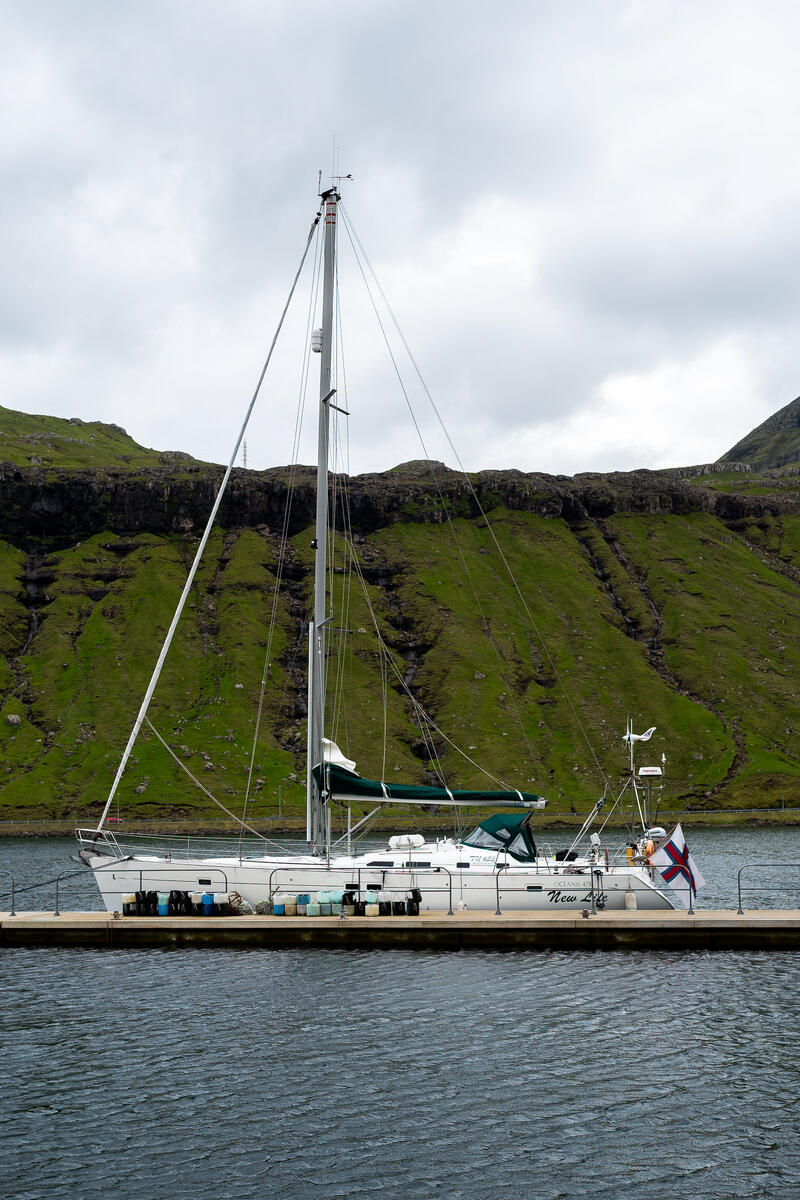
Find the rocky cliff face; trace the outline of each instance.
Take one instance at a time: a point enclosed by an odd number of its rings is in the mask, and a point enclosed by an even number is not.
[[[340,478],[337,489],[341,505],[346,501],[354,531],[365,534],[399,522],[441,522],[444,518],[443,501],[450,513],[471,518],[497,507],[568,521],[607,517],[617,513],[681,514],[705,511],[725,520],[800,512],[800,489],[770,491],[768,480],[758,494],[720,491],[684,477],[677,471],[582,474],[573,478],[515,471],[484,471],[467,478],[438,464],[407,464],[385,473]],[[139,532],[188,533],[204,527],[223,474],[221,467],[84,470],[53,470],[0,464],[0,535],[16,543],[82,537],[105,530],[128,535]],[[234,470],[218,519],[222,528],[265,527],[276,533],[283,527],[290,468],[278,468],[262,472]],[[312,522],[315,502],[315,470],[299,466],[294,473],[294,489],[289,532],[294,533]]]
[[[339,479],[337,491],[355,530],[363,535],[402,521],[435,522],[443,520],[445,505],[451,514],[473,517],[496,506],[572,522],[624,513],[679,514],[704,511],[727,521],[800,512],[800,488],[774,472],[800,460],[800,397],[753,430],[715,464],[671,470],[579,474],[572,478],[511,470],[478,472],[468,479],[441,463],[407,462],[387,472]],[[117,426],[17,413],[0,407],[0,424],[8,460],[0,463],[0,535],[18,543],[89,536],[104,530],[122,533],[189,533],[204,526],[223,474],[223,467],[199,462],[179,453],[162,454],[141,447]],[[304,527],[314,518],[315,469],[303,466],[258,472],[234,470],[218,519],[223,528],[262,527],[276,532],[282,528],[289,480],[294,482],[290,533]],[[767,477],[756,481],[743,477],[756,469]],[[724,485],[721,473],[735,481]]]

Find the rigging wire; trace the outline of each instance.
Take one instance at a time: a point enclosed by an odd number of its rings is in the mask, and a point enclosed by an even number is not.
[[[381,670],[382,712],[382,722],[383,726],[382,747],[381,780],[385,780],[386,776],[386,765],[388,722],[388,667],[385,654],[380,654]]]
[[[345,534],[343,538],[349,552],[345,560],[350,566],[345,575],[348,599],[348,618],[345,628],[349,625],[350,579],[354,569],[365,595],[370,616],[378,641],[378,653],[381,682],[383,717],[381,778],[385,779],[386,756],[388,744],[388,715],[389,669],[396,675],[401,685],[398,690],[404,691],[412,703],[412,717],[417,725],[422,743],[426,750],[429,766],[441,786],[447,789],[447,781],[441,764],[439,752],[434,740],[432,721],[416,699],[395,664],[392,653],[381,633],[375,609],[367,593],[367,585],[360,568],[352,525],[349,490],[341,487],[340,494]],[[464,755],[471,762],[488,778],[496,782],[496,778]],[[351,646],[349,658],[352,683],[352,661],[354,652]],[[338,439],[338,421],[336,427]],[[345,426],[349,431],[349,422]]]
[[[271,343],[226,470],[219,488],[205,529],[186,580],[174,615],[113,781],[111,789],[97,827],[102,829],[146,714],[177,627],[213,526],[251,416],[301,274],[322,213],[320,206],[313,220],[302,255]]]
[[[501,678],[510,697],[512,709],[526,748],[529,760],[536,770],[538,761],[527,733],[517,700],[516,691],[508,677],[503,659],[494,636],[459,537],[457,533],[437,475],[431,465],[429,471],[435,485],[441,508],[447,522],[450,534],[457,551],[474,599],[484,631],[493,651]],[[431,459],[407,390],[372,293],[359,259],[359,253],[354,243],[350,225],[346,215],[343,211],[344,224],[371,303],[408,408],[424,455]],[[485,513],[481,510],[487,527],[494,536]]]
[[[310,334],[317,305],[322,261],[321,244],[318,224],[315,228],[317,233],[304,341],[304,352],[295,417],[295,422],[285,505],[281,532],[278,542],[278,560],[259,695],[242,815],[243,828],[251,793],[254,767],[261,727],[266,686],[271,667],[272,651],[285,564],[299,452],[306,398],[310,365]]]
[[[412,710],[418,725],[423,743],[427,750],[430,762],[436,776],[443,787],[447,786],[441,767],[437,750],[425,721],[418,714],[417,710]],[[339,493],[341,499],[345,528],[347,532],[347,539],[350,549],[350,564],[354,561],[355,554],[353,529],[349,503],[349,492],[347,488],[341,487]],[[385,766],[386,743],[388,736],[388,678],[382,687],[384,698],[383,745],[383,761]],[[339,329],[341,335],[341,318],[338,287],[338,273],[337,275],[337,313],[339,317]],[[382,641],[378,627],[374,609],[371,609],[371,617],[380,641]],[[339,446],[338,433],[338,420],[335,425],[335,437],[334,444],[335,448]],[[352,649],[349,656],[350,670],[352,681],[352,662],[353,654]],[[337,721],[340,709],[335,707],[334,711]],[[385,666],[382,659],[382,681],[384,678]],[[386,656],[385,644],[380,654]],[[349,442],[347,466],[349,471]],[[349,580],[350,572],[346,572],[345,578]],[[341,678],[337,673],[337,687]],[[363,587],[365,586],[363,577],[361,581]],[[346,426],[349,432],[349,422]],[[418,713],[422,713],[422,709],[420,708]],[[333,590],[331,586],[331,595]],[[389,350],[391,356],[391,348]]]
[[[567,704],[607,790],[609,782],[586,730],[522,591],[511,566],[500,544],[444,422],[433,397],[365,250],[343,204],[341,208],[344,223],[385,341],[397,373],[397,365],[363,270],[359,256],[360,252],[406,352],[425,395],[428,400],[481,516],[485,522],[493,543],[528,619],[540,643],[551,670],[558,682]],[[425,445],[407,393],[401,382],[401,386],[420,441],[424,450]],[[441,494],[437,479],[432,471],[437,490]]]
[[[352,696],[352,676],[355,651],[352,643],[346,644],[346,637],[353,632],[349,629],[353,572],[359,577],[362,589],[366,591],[366,582],[360,570],[353,529],[349,490],[339,479],[340,473],[347,477],[350,473],[349,452],[349,421],[339,421],[337,407],[332,414],[334,421],[332,441],[336,463],[334,470],[334,484],[344,532],[339,539],[344,545],[342,553],[342,588],[343,602],[340,611],[345,618],[338,645],[336,678],[334,697],[334,729],[342,715],[347,726],[347,709],[343,702],[344,684],[342,664],[345,658],[349,670]],[[390,670],[400,679],[401,687],[411,698],[411,692],[394,663],[392,653],[380,632],[376,612],[368,598],[368,610],[378,638],[378,656],[381,679],[382,709],[382,755],[381,778],[385,779],[388,747]],[[412,707],[412,716],[416,724],[432,770],[442,788],[447,786],[428,717],[417,701]],[[338,340],[337,345],[337,371],[340,375],[345,417],[349,406],[345,365],[337,260],[336,295]],[[345,429],[344,452],[344,466],[341,465],[342,449],[341,427]]]
[[[149,717],[145,715],[145,722],[162,746],[198,788],[235,822],[240,822],[240,818],[233,813],[220,801],[210,791],[191,771],[185,763],[178,756],[154,726]],[[247,830],[262,841],[268,841],[265,837],[249,825],[243,825]]]
[[[420,723],[421,732],[426,744],[430,744],[431,733],[434,732],[474,768],[500,786],[501,790],[517,791],[478,763],[449,737],[423,708],[406,683],[403,673],[399,668],[390,649],[381,635],[376,616],[357,557],[353,555],[357,578],[361,585],[367,607],[373,622],[377,637],[389,667],[398,682],[400,689],[404,691],[410,701],[414,714]],[[443,786],[447,787],[438,759],[436,751],[432,747],[433,766]]]
[[[337,254],[336,263],[335,294],[337,338],[335,352],[337,387],[340,379],[345,420],[340,422],[338,408],[332,411],[333,421],[332,442],[334,451],[333,478],[334,497],[333,504],[335,512],[337,500],[342,506],[345,529],[350,531],[349,493],[347,487],[339,485],[339,474],[349,476],[350,469],[349,452],[349,421],[346,415],[348,407],[347,379],[345,365]],[[347,538],[342,538],[341,599],[338,609],[342,626],[338,633],[336,661],[332,699],[333,715],[331,721],[333,740],[338,743],[339,721],[343,720],[347,732],[347,708],[344,702],[344,677],[349,663],[352,673],[352,645],[347,643],[350,636],[350,608],[352,571],[349,560],[350,551]],[[332,556],[334,564],[331,582],[331,595],[333,596],[335,580],[335,552]],[[343,426],[345,431],[344,450],[342,446],[341,430]]]
[[[270,733],[272,741],[276,739],[277,728],[280,714],[284,709],[290,681],[294,674],[298,655],[301,647],[307,638],[307,627],[310,610],[307,608],[305,619],[300,628],[287,662],[284,678],[284,683],[280,698],[276,706]],[[266,756],[269,752],[269,747],[265,747],[264,753],[259,763],[257,775],[260,776],[263,772]]]
[[[339,492],[345,534],[342,539],[346,548],[343,558],[344,566],[343,591],[347,596],[347,616],[340,641],[340,652],[344,651],[344,634],[349,631],[349,619],[351,595],[351,582],[354,566],[357,574],[359,570],[352,521],[349,489],[341,487]],[[382,709],[382,756],[381,779],[385,778],[388,743],[388,720],[389,674],[387,660],[391,657],[380,632],[374,607],[370,606],[369,611],[378,639],[378,654],[381,677]],[[442,786],[447,787],[435,745],[425,720],[420,718],[416,710],[412,710],[421,738],[434,773]],[[347,392],[337,274],[337,308],[343,391],[346,399]],[[336,697],[339,708],[335,710],[337,719],[340,711],[346,712],[346,707],[342,704],[343,682],[341,674],[337,674],[337,688],[342,688]],[[352,643],[346,656],[350,671],[350,693],[352,696],[352,665],[355,652]],[[341,441],[339,433],[341,423],[337,420],[335,426],[335,452],[341,452]],[[349,475],[349,441],[347,439],[344,474]],[[346,436],[349,440],[349,422],[345,421]],[[363,589],[367,586],[362,574],[360,580]],[[350,406],[345,398],[345,410]]]

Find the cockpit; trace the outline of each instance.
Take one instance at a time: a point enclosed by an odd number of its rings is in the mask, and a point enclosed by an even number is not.
[[[499,852],[506,852],[520,862],[535,862],[537,855],[536,846],[529,827],[530,813],[516,813],[514,814],[495,814],[480,823],[464,840],[464,844],[483,849]]]

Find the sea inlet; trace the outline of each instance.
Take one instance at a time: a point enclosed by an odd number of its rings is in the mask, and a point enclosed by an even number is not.
[[[703,1200],[721,1197],[795,1197],[800,1191],[800,1049],[800,955],[793,953],[467,953],[310,951],[5,949],[0,954],[0,1035],[3,1069],[0,1105],[0,1194],[19,1200],[63,1197],[78,1200],[250,1200],[365,1196],[562,1200],[591,1197]],[[800,829],[686,831],[708,885],[699,898],[706,907],[736,907],[736,871],[745,862],[788,865],[747,870],[745,907],[798,907],[800,850]],[[55,840],[0,841],[0,863],[22,886],[69,869],[70,842]],[[62,908],[100,907],[89,876],[62,883]],[[48,908],[53,896],[43,891],[19,895],[18,907]]]

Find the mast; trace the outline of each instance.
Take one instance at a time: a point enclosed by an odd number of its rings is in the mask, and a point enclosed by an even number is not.
[[[322,322],[320,356],[320,386],[315,543],[314,604],[313,620],[310,626],[309,668],[308,797],[307,834],[313,852],[320,852],[326,843],[327,831],[323,790],[313,777],[312,771],[315,766],[323,764],[325,673],[326,574],[327,560],[329,406],[333,394],[332,377],[333,324],[337,209],[340,196],[334,187],[321,194],[324,205],[324,266]]]

